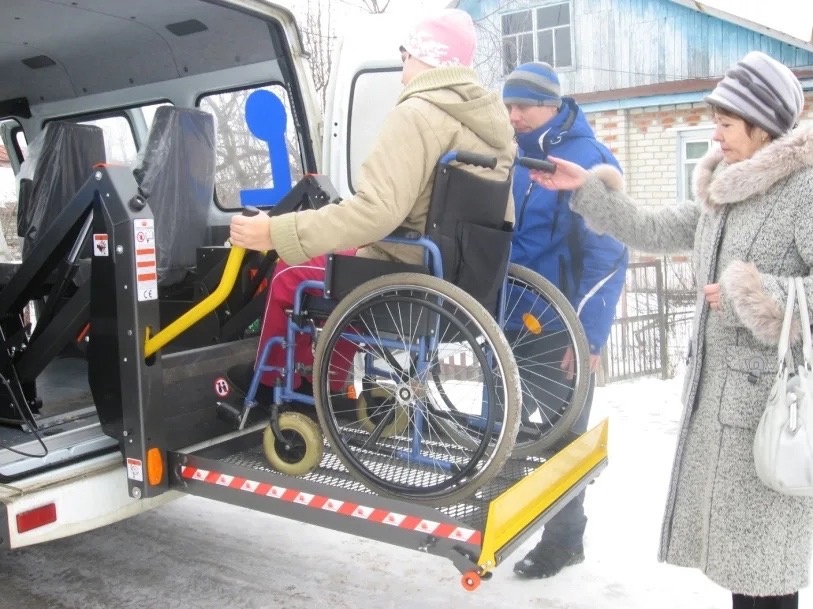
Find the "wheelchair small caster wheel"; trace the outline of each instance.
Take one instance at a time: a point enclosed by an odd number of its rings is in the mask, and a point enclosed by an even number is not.
[[[481,584],[481,577],[476,571],[470,571],[462,575],[461,582],[463,588],[467,591],[472,592],[476,590]]]
[[[404,406],[398,403],[392,391],[380,387],[376,387],[369,390],[362,391],[356,400],[356,414],[362,429],[371,434],[386,417],[390,420],[384,427],[380,436],[386,438],[401,435],[408,429],[409,415]]]
[[[263,432],[263,447],[265,455],[269,462],[277,471],[290,476],[304,476],[317,468],[322,459],[324,446],[322,433],[317,423],[301,413],[293,412],[287,412],[279,414],[278,423],[282,435],[286,440],[286,444],[280,443],[275,436],[270,425]]]

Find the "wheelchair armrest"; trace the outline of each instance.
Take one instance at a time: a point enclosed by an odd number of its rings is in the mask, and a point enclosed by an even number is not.
[[[412,240],[417,241],[424,236],[418,231],[414,229],[410,229],[402,226],[398,226],[389,236],[384,239],[391,238],[396,238]]]

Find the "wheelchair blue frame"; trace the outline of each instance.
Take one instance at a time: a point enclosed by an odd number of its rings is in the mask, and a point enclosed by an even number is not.
[[[256,397],[262,375],[269,372],[278,372],[284,381],[273,386],[273,401],[278,405],[293,401],[315,406],[314,396],[297,392],[293,387],[296,365],[294,358],[297,334],[309,334],[314,341],[317,330],[313,327],[302,327],[293,320],[301,319],[305,290],[316,290],[325,295],[325,281],[306,280],[297,287],[293,301],[293,315],[287,320],[286,335],[272,337],[263,345],[259,360],[262,364],[255,366],[254,374],[244,400],[245,413],[258,404]],[[398,457],[411,462],[433,466],[439,466],[445,471],[451,471],[453,464],[426,457],[421,454],[422,433],[424,414],[422,408],[417,408],[415,415],[410,450],[394,452]],[[443,279],[443,269],[441,253],[438,247],[431,239],[424,237],[413,239],[398,237],[386,237],[382,242],[422,247],[424,251],[424,264],[435,278]],[[397,349],[403,349],[404,345],[400,342],[383,340],[379,337],[343,334],[342,339],[357,343],[376,342]],[[418,374],[425,378],[429,365],[426,361],[426,350],[433,348],[422,339],[418,344]],[[285,351],[285,365],[281,367],[266,364],[271,348],[279,344]],[[502,328],[503,321],[507,275],[498,297],[497,320]],[[457,160],[457,152],[449,152],[440,159],[439,167]],[[371,354],[365,354],[365,372],[375,370]],[[436,336],[429,340],[439,340]]]

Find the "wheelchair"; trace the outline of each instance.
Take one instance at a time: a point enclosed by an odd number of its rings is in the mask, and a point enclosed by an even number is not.
[[[379,494],[431,505],[446,505],[469,497],[498,474],[508,459],[540,455],[566,432],[580,414],[589,381],[587,343],[576,315],[569,303],[550,283],[528,269],[509,264],[512,227],[503,222],[512,182],[486,179],[460,167],[467,164],[495,168],[497,159],[465,152],[450,152],[439,160],[424,234],[400,229],[383,242],[423,248],[423,266],[354,256],[329,255],[324,281],[303,281],[297,288],[284,336],[270,338],[263,346],[244,403],[244,414],[256,405],[261,375],[274,370],[281,376],[273,389],[270,422],[264,433],[264,452],[273,468],[290,475],[309,475],[323,462],[324,437],[351,477]],[[554,383],[555,390],[537,390],[547,370],[559,367],[544,352],[517,360],[513,349],[547,339],[548,327],[564,337],[573,352],[574,370],[568,381]],[[293,360],[297,336],[306,332],[313,338],[313,396],[293,389],[293,377],[302,364]],[[281,369],[265,363],[273,345],[283,346],[286,363]],[[325,181],[319,186],[330,193],[304,205],[313,207],[338,199]],[[291,404],[313,405],[318,425],[311,414]]]

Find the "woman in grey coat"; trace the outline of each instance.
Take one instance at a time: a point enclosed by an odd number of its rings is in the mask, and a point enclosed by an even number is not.
[[[534,179],[545,188],[576,190],[570,204],[596,231],[608,233],[637,250],[655,253],[693,252],[694,271],[699,288],[692,343],[683,396],[684,409],[661,536],[660,561],[700,569],[713,581],[733,592],[733,608],[796,609],[799,589],[808,585],[813,527],[813,499],[783,495],[766,488],[756,476],[752,451],[755,432],[777,370],[776,350],[790,277],[803,276],[808,302],[813,303],[813,129],[795,128],[804,103],[802,87],[791,71],[763,53],[750,53],[728,71],[706,101],[711,105],[716,125],[713,139],[721,145],[708,153],[694,172],[695,201],[654,211],[641,210],[623,191],[622,176],[608,165],[588,171],[556,158],[556,173],[531,172]],[[800,361],[800,348],[796,344],[794,355]]]

